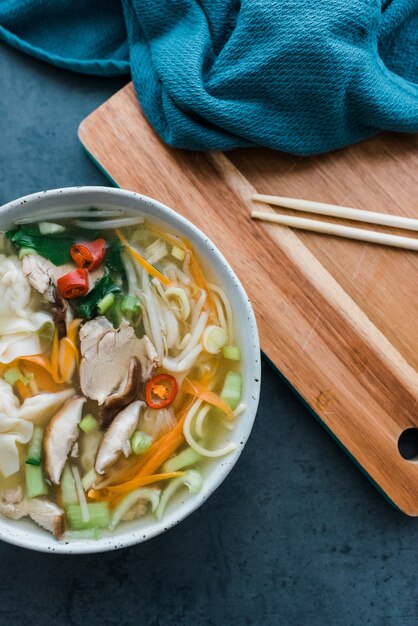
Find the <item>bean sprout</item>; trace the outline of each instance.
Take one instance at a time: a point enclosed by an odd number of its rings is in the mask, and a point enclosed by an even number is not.
[[[186,440],[190,447],[203,456],[214,458],[226,455],[235,450],[236,448],[236,444],[230,443],[223,447],[216,450],[208,450],[196,442],[191,432],[191,427],[196,413],[202,404],[202,400],[196,400],[188,412],[183,426],[183,433]]]
[[[229,343],[233,343],[234,339],[234,335],[233,314],[229,301],[224,291],[219,287],[213,284],[209,284],[210,289],[214,292],[219,295],[225,309],[227,326],[228,339]]]
[[[120,228],[140,224],[144,222],[144,217],[139,216],[137,217],[132,217],[116,219],[112,219],[100,221],[91,221],[75,220],[76,225],[82,228],[93,230],[98,229],[103,230],[107,229]]]

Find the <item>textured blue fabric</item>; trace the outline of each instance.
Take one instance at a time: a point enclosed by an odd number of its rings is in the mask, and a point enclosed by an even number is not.
[[[386,129],[409,132],[418,131],[418,0],[75,0],[0,0],[0,38],[28,53],[66,68],[93,74],[112,75],[131,72],[137,93],[145,113],[157,132],[170,145],[191,149],[226,149],[241,146],[263,145],[297,154],[314,154],[349,144]]]

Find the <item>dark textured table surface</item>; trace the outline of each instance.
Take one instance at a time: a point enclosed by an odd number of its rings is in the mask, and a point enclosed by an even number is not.
[[[238,463],[224,483],[203,507],[174,529],[140,546],[101,555],[64,557],[31,552],[0,542],[0,624],[34,626],[47,624],[159,625],[260,625],[310,626],[375,624],[380,626],[417,624],[418,618],[416,547],[418,520],[410,519],[390,507],[314,419],[267,363],[263,363],[261,403],[252,435]],[[84,184],[108,184],[85,154],[77,140],[78,122],[122,85],[122,80],[85,77],[52,68],[0,45],[0,205],[14,198],[41,189]]]

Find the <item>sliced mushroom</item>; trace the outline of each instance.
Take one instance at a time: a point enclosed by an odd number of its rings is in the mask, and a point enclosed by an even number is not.
[[[67,333],[67,318],[69,306],[68,301],[63,298],[55,286],[53,289],[53,298],[54,302],[53,306],[51,310],[53,321],[58,332],[58,339],[65,337]]]
[[[79,432],[78,425],[81,419],[83,406],[85,398],[77,396],[72,396],[64,405],[52,419],[46,429],[44,439],[45,461],[45,470],[51,482],[56,485],[59,484],[62,472],[68,456],[75,441],[77,440]]]
[[[103,428],[108,427],[118,413],[126,406],[132,402],[137,398],[140,391],[142,382],[141,365],[138,359],[134,357],[130,360],[126,383],[124,382],[122,391],[111,394],[100,408],[99,414],[98,418]]]
[[[28,516],[41,527],[54,534],[55,538],[60,539],[64,533],[65,527],[65,513],[59,506],[52,502],[45,499],[37,498],[27,499],[23,497],[23,493],[21,487],[5,491],[0,494],[0,513],[12,519],[17,520]]]
[[[136,357],[141,362],[142,380],[146,380],[157,365],[157,355],[153,345],[147,336],[139,339],[135,335],[134,330],[125,319],[116,330],[105,317],[100,316],[83,325],[80,331],[80,348],[82,356],[80,367],[80,382],[83,393],[88,397],[98,401],[99,405],[103,404],[108,397],[118,389],[127,374],[131,358]]]
[[[54,537],[59,540],[63,536],[65,529],[65,515],[64,510],[54,503],[45,499],[37,498],[33,498],[28,501],[29,507],[29,515],[33,521],[46,530],[53,533]]]
[[[3,491],[0,495],[0,511],[3,515],[12,519],[17,520],[28,515],[29,515],[29,501],[24,499],[22,489],[20,486],[15,489],[10,489]]]
[[[115,418],[105,434],[99,447],[96,458],[95,465],[96,473],[103,475],[109,467],[117,461],[122,453],[127,457],[130,453],[130,439],[136,428],[138,423],[141,410],[145,403],[141,401],[135,401],[123,409]]]

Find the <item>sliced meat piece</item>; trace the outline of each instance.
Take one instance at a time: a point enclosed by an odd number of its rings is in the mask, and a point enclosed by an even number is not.
[[[51,285],[55,285],[58,278],[68,272],[74,269],[73,265],[67,264],[61,266],[57,266],[47,259],[37,254],[30,254],[23,257],[22,262],[23,273],[28,278],[29,282],[34,289],[46,297],[47,300],[54,302],[54,290],[50,289]]]
[[[6,490],[0,493],[0,513],[11,519],[17,520],[28,515],[29,513],[29,501],[23,498],[23,493],[22,489],[19,485],[17,488]]]
[[[116,330],[105,317],[100,316],[82,325],[80,332],[80,348],[82,356],[80,367],[80,382],[83,394],[102,405],[111,394],[118,390],[122,382],[126,379],[131,358],[136,357],[141,363],[142,380],[146,379],[158,364],[156,352],[150,340],[146,336],[140,339],[135,336],[134,330],[125,319]]]
[[[40,526],[45,529],[54,534],[55,538],[59,540],[63,535],[65,527],[65,513],[58,505],[48,500],[41,498],[35,498],[27,499],[23,497],[23,493],[20,486],[15,489],[7,490],[0,494],[0,513],[12,519],[17,520],[22,518],[28,516]]]
[[[56,504],[43,498],[33,498],[28,501],[29,509],[29,515],[33,521],[46,530],[52,533],[57,540],[61,539],[65,530],[65,512]]]
[[[69,399],[52,419],[45,430],[44,442],[45,460],[45,470],[52,483],[56,485],[60,483],[61,475],[68,456],[74,444],[78,437],[79,432],[78,425],[81,419],[83,405],[86,399],[78,396],[74,396]]]
[[[119,458],[122,453],[127,457],[130,452],[130,439],[136,428],[138,423],[141,410],[145,403],[141,401],[135,401],[123,409],[115,418],[105,434],[98,450],[95,463],[95,469],[98,474],[103,475],[109,467],[111,467]]]

